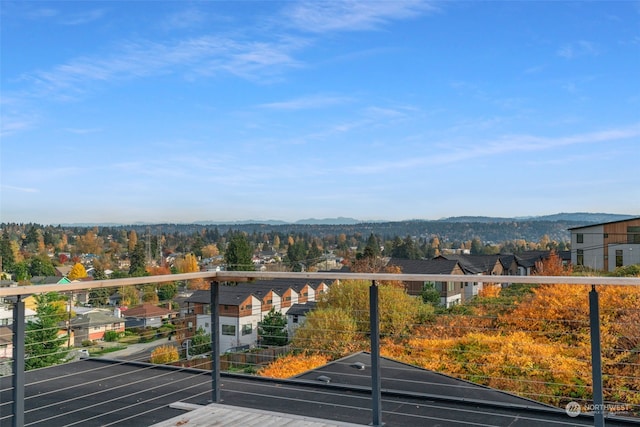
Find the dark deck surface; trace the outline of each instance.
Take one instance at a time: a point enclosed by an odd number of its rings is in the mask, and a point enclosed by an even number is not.
[[[94,426],[148,426],[185,415],[183,410],[170,408],[170,404],[181,402],[203,405],[211,403],[211,375],[203,371],[97,359],[87,359],[79,361],[26,373],[25,425],[50,427],[71,425]],[[382,361],[383,383],[382,420],[386,426],[458,426],[462,425],[493,426],[568,426],[593,425],[593,419],[588,417],[571,418],[562,411],[490,389],[462,382],[467,388],[456,388],[457,380],[394,362]],[[372,420],[369,374],[370,368],[366,361],[368,355],[358,354],[301,376],[301,380],[280,381],[237,375],[223,375],[221,379],[222,405],[234,406],[325,420],[328,426],[332,421],[368,425]],[[11,426],[11,377],[1,377],[0,382],[0,426]],[[639,425],[621,421],[607,420],[606,426]],[[363,360],[367,366],[364,370],[353,369],[351,362]],[[319,374],[332,377],[329,384],[318,381]],[[424,384],[424,373],[433,375],[428,384]],[[222,425],[212,418],[210,425]]]

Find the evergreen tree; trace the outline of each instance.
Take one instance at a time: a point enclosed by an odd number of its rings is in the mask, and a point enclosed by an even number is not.
[[[191,342],[189,348],[189,355],[192,356],[197,355],[206,354],[211,352],[211,334],[206,334],[203,328],[199,327],[194,335],[191,339]]]
[[[11,248],[11,241],[8,233],[5,229],[0,240],[0,257],[2,261],[2,270],[9,272],[13,271],[15,260],[13,252]]]
[[[60,363],[66,358],[67,352],[62,347],[67,341],[67,337],[58,337],[58,333],[60,329],[59,324],[63,319],[59,311],[47,295],[35,296],[38,303],[37,310],[37,319],[33,321],[29,321],[26,326],[25,341],[25,369],[28,370],[45,367]]]
[[[288,334],[286,329],[287,321],[285,317],[281,312],[277,311],[272,307],[269,312],[260,323],[258,329],[259,340],[262,345],[267,345],[280,346],[285,345],[288,341]]]
[[[238,232],[231,237],[226,249],[224,257],[228,271],[253,271],[254,269],[252,258],[253,253],[250,245],[244,233]]]
[[[136,245],[130,257],[130,262],[129,275],[133,277],[141,277],[147,275],[146,268],[146,259],[144,243],[143,241],[139,241]]]
[[[287,252],[287,261],[292,271],[297,272],[303,271],[303,268],[306,264],[308,254],[307,247],[306,243],[301,239],[296,239],[293,243],[288,245]]]
[[[363,256],[366,258],[375,258],[381,256],[380,249],[380,245],[378,240],[372,232],[369,237],[365,248],[364,249]]]

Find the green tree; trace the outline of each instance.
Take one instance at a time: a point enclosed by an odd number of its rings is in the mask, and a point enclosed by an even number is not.
[[[158,285],[157,292],[158,290],[158,297],[160,301],[167,301],[172,300],[177,293],[178,288],[175,282],[168,282],[170,283],[165,283]]]
[[[308,265],[315,265],[321,262],[322,260],[322,255],[323,255],[321,250],[318,246],[317,241],[313,240],[310,248],[307,255],[308,263]]]
[[[254,271],[254,266],[252,260],[253,253],[247,237],[244,233],[238,232],[231,236],[224,255],[227,271]]]
[[[68,352],[62,348],[67,343],[67,337],[59,337],[58,333],[61,329],[59,324],[63,319],[58,307],[47,295],[35,296],[38,305],[36,310],[37,314],[37,319],[33,321],[29,321],[26,326],[25,341],[25,369],[28,370],[45,367],[61,363],[66,357]]]
[[[133,277],[140,277],[148,275],[146,268],[146,257],[144,245],[144,241],[139,241],[135,246],[130,256],[130,262],[129,275]]]
[[[36,256],[31,259],[29,266],[29,273],[32,277],[35,276],[56,276],[56,271],[50,259],[46,256]]]
[[[91,290],[88,301],[93,307],[100,307],[106,305],[108,302],[109,297],[114,289],[104,288],[96,288]]]
[[[287,321],[285,317],[281,312],[277,311],[272,307],[268,314],[263,319],[259,324],[258,331],[259,338],[262,345],[266,345],[281,346],[286,344],[288,340],[288,336],[286,327]]]
[[[436,306],[440,305],[441,301],[441,296],[439,291],[435,287],[433,282],[424,283],[421,295],[423,302],[427,304],[431,304],[432,306]]]
[[[211,352],[211,334],[206,334],[203,328],[199,327],[194,335],[191,339],[191,342],[189,348],[189,355],[192,356],[197,355],[206,354]]]
[[[2,237],[0,241],[0,257],[2,261],[2,270],[9,272],[13,271],[15,260],[13,252],[11,248],[11,241],[7,230],[4,230]]]
[[[300,272],[306,264],[308,253],[307,246],[303,239],[296,239],[293,243],[288,246],[287,251],[287,261],[292,271],[296,272]]]
[[[364,249],[363,256],[366,258],[376,258],[381,255],[380,250],[380,244],[377,238],[376,238],[372,232],[369,237],[366,245]]]

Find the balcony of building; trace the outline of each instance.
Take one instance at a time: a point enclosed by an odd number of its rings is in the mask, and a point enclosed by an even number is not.
[[[401,426],[461,425],[506,426],[640,425],[640,278],[519,276],[481,276],[416,274],[220,272],[220,271],[51,285],[0,288],[0,296],[13,311],[10,336],[4,335],[3,375],[0,379],[0,425],[22,426],[216,426],[261,425],[322,426],[370,425]],[[55,292],[67,295],[103,288],[125,288],[201,279],[211,282],[206,298],[194,299],[170,311],[163,323],[172,323],[171,332],[140,333],[149,343],[128,345],[127,349],[104,353],[112,343],[93,338],[89,347],[75,340],[72,317],[56,326],[57,336],[68,340],[55,351],[64,354],[64,363],[25,371],[32,357],[24,303],[28,296]],[[298,337],[278,351],[274,345],[262,350],[243,345],[230,346],[224,335],[232,330],[224,319],[256,315],[263,321],[266,315],[259,307],[288,308],[295,305],[295,293],[319,300],[318,282],[330,287],[353,280],[366,282],[366,295],[360,293],[342,324],[337,311],[325,326],[317,327],[314,334]],[[411,307],[422,314],[395,318],[386,288],[408,283],[439,284],[440,294],[458,290],[462,296],[467,286],[485,286],[484,296],[468,298],[447,309]],[[161,345],[176,346],[180,359],[166,364],[150,363],[149,349]],[[542,286],[568,294],[561,306],[551,296],[531,306],[529,293]],[[321,355],[325,361],[294,372],[295,358],[283,359],[289,353]],[[189,347],[198,326],[214,331],[205,353]],[[244,288],[251,289],[250,298],[238,306],[237,313],[227,299]],[[276,375],[263,369],[276,360],[291,360],[279,367],[290,374]],[[257,331],[239,323],[233,331],[238,340]],[[117,321],[108,328],[122,336]],[[514,289],[519,289],[521,299],[513,299]],[[295,315],[304,317],[305,310],[298,310]]]

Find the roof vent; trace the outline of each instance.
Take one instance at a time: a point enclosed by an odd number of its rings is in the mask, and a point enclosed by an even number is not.
[[[361,362],[354,362],[356,363],[352,364],[353,367],[359,370],[364,370],[365,368],[365,364]]]
[[[316,378],[318,379],[316,380],[321,381],[326,383],[330,383],[331,379],[330,377],[323,375],[320,376]]]

